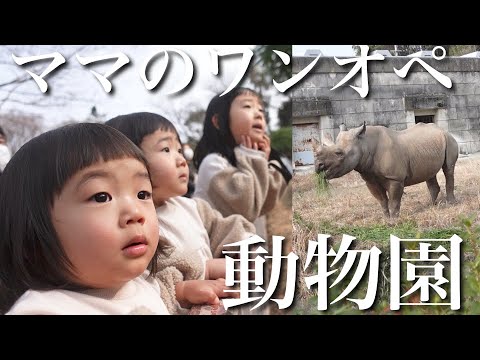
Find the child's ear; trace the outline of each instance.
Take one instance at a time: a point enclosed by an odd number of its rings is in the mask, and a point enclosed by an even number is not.
[[[218,130],[220,129],[219,121],[218,116],[218,114],[217,114],[213,115],[213,116],[211,120],[214,127]]]

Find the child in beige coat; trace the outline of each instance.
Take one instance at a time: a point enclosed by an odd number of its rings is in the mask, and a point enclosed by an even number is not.
[[[179,251],[188,254],[196,254],[203,260],[203,270],[200,279],[210,279],[225,278],[225,259],[221,259],[223,249],[223,245],[243,240],[255,234],[255,227],[241,215],[224,216],[202,199],[192,199],[182,196],[187,193],[188,187],[189,172],[187,164],[182,152],[182,145],[178,134],[172,123],[160,115],[144,112],[118,116],[105,123],[119,130],[142,150],[148,162],[153,189],[153,198],[160,227],[160,235]],[[170,280],[164,278],[164,282],[175,282],[171,276]]]

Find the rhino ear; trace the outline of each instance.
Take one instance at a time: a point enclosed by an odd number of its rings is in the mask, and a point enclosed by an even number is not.
[[[346,131],[347,131],[347,129],[346,125],[342,123],[339,127],[339,128],[341,132]]]
[[[359,127],[354,130],[354,138],[358,138],[365,134],[366,128],[366,123],[365,120],[363,125]]]

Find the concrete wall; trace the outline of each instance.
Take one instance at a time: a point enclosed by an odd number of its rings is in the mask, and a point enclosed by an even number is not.
[[[435,123],[447,130],[455,137],[459,144],[461,153],[471,153],[480,151],[480,58],[447,57],[442,60],[426,57],[420,58],[438,71],[451,79],[453,85],[449,90],[439,82],[418,63],[412,65],[406,78],[400,78],[393,69],[401,69],[412,57],[387,57],[382,61],[367,61],[369,93],[364,99],[350,85],[361,87],[361,70],[351,79],[335,90],[330,90],[341,81],[353,67],[353,63],[341,66],[336,63],[333,57],[321,57],[315,66],[291,91],[293,106],[293,140],[294,162],[303,151],[302,160],[297,161],[297,165],[310,163],[310,156],[304,156],[312,151],[312,139],[316,136],[317,141],[323,137],[335,139],[339,131],[340,124],[344,124],[349,128],[360,126],[365,120],[368,125],[383,125],[396,130],[403,130],[415,124],[415,116],[433,115]],[[315,57],[294,57],[293,62],[293,74],[297,74],[313,61]]]

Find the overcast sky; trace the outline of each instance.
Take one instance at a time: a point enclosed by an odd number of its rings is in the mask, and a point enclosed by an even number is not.
[[[354,56],[354,51],[353,53],[352,45],[292,45],[292,52],[293,56],[303,56],[306,50],[313,49],[320,49],[324,56],[343,56],[347,57]]]
[[[107,94],[90,70],[103,75],[112,68],[115,60],[109,60],[103,63],[84,66],[79,63],[75,56],[44,78],[50,86],[46,95],[42,95],[36,83],[30,80],[17,89],[17,93],[27,92],[39,94],[52,100],[69,93],[76,99],[89,98],[87,102],[69,102],[66,106],[54,107],[30,107],[14,101],[8,101],[0,109],[1,113],[14,110],[39,113],[45,117],[45,127],[53,127],[57,124],[69,119],[85,120],[89,115],[94,104],[98,113],[108,118],[131,112],[145,111],[156,112],[164,115],[172,109],[178,113],[193,103],[204,110],[214,95],[227,89],[241,69],[241,55],[219,57],[219,75],[214,75],[211,70],[212,64],[210,50],[232,49],[240,51],[247,47],[253,49],[255,45],[150,45],[146,46],[134,45],[95,45],[84,49],[77,54],[84,57],[106,55],[120,52],[128,56],[131,62],[110,77],[112,91]],[[140,74],[144,70],[146,61],[162,50],[168,48],[183,51],[192,59],[194,75],[187,88],[183,91],[169,95],[168,93],[179,86],[184,76],[185,69],[182,58],[177,54],[170,52],[167,70],[159,84],[152,90],[147,90]],[[66,57],[68,52],[74,53],[72,46],[58,45],[27,45],[23,46],[0,46],[3,57],[0,62],[0,83],[8,81],[11,76],[25,75],[31,64],[17,65],[11,59],[12,49],[16,49],[14,55],[21,57],[45,54],[57,51]],[[286,97],[275,89],[269,93],[272,97],[270,113],[272,130],[277,127],[276,109]],[[149,80],[161,71],[161,66],[165,59],[163,55],[152,58],[149,64]],[[5,92],[0,92],[0,100],[5,97]],[[46,68],[51,60],[44,63],[42,69]],[[68,68],[74,71],[64,71]]]

